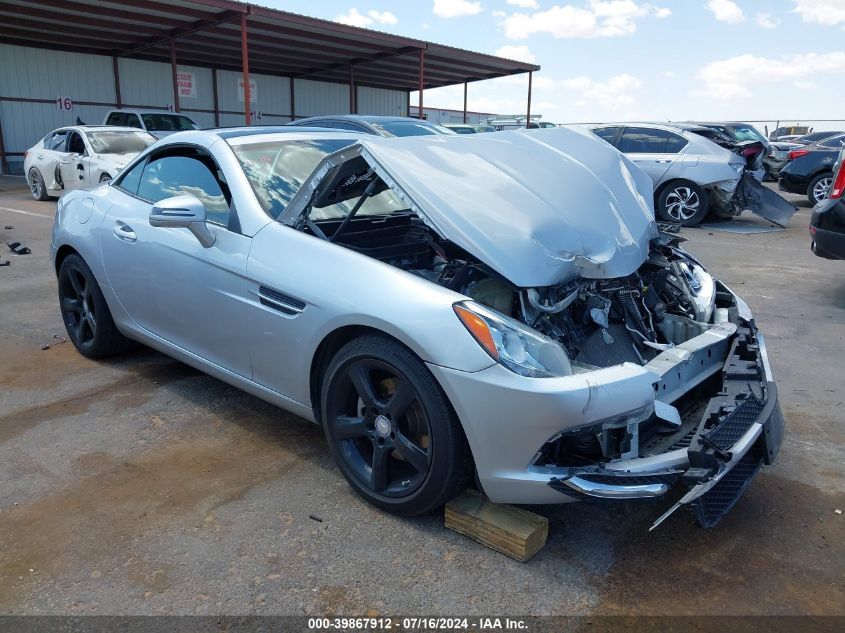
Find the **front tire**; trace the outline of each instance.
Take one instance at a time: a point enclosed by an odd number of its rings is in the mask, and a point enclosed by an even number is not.
[[[336,464],[354,490],[372,504],[397,515],[410,516],[422,514],[440,507],[463,489],[467,482],[471,462],[467,445],[459,422],[445,394],[423,363],[409,350],[394,340],[382,335],[365,335],[346,344],[333,358],[324,377],[321,401],[325,433]]]
[[[39,201],[47,201],[49,197],[45,183],[42,176],[37,168],[33,167],[29,171],[27,179],[33,198]]]
[[[829,171],[818,175],[809,183],[807,191],[807,197],[810,204],[814,206],[823,200],[827,198],[829,191],[833,181],[833,175]]]
[[[106,357],[124,351],[128,345],[128,340],[117,330],[104,296],[92,272],[83,259],[76,253],[65,258],[60,267],[58,277],[59,298],[61,315],[69,338],[80,353],[88,358],[95,359]]]
[[[684,180],[676,180],[663,187],[658,197],[657,204],[657,214],[663,221],[684,226],[694,226],[703,221],[709,211],[709,201],[706,191],[694,183]]]

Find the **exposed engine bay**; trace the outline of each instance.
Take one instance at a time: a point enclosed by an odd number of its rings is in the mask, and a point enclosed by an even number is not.
[[[698,263],[677,248],[678,236],[664,236],[660,243],[655,239],[648,260],[632,275],[618,279],[589,279],[578,277],[545,288],[518,288],[455,245],[439,237],[409,212],[374,218],[359,217],[351,221],[344,232],[333,241],[460,293],[507,316],[518,320],[562,345],[577,369],[590,369],[632,362],[643,365],[660,352],[700,333],[702,324],[712,321],[715,307],[715,286],[713,280]],[[329,239],[342,223],[333,220],[318,221],[319,230]]]

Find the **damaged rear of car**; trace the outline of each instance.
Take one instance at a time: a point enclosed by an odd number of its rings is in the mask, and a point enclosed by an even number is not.
[[[590,126],[591,131],[617,148],[650,175],[654,186],[656,211],[661,221],[689,226],[700,224],[709,214],[722,218],[732,218],[747,210],[778,224],[785,225],[797,209],[776,193],[761,185],[767,148],[764,142],[757,140],[737,141],[715,130],[694,124],[626,124]]]
[[[625,157],[584,131],[557,129],[487,135],[362,140],[324,158],[277,219],[299,231],[378,260],[427,281],[454,297],[451,307],[467,334],[452,344],[479,346],[490,358],[485,368],[464,368],[423,359],[455,410],[471,450],[479,483],[491,501],[507,503],[562,503],[586,498],[623,499],[662,497],[680,485],[683,495],[658,522],[679,506],[691,506],[700,525],[711,527],[735,504],[763,463],[771,463],[779,449],[784,425],[763,339],[746,304],[681,247],[682,238],[657,231],[651,199],[653,180]],[[711,183],[733,209],[737,195],[743,196],[745,162],[725,161],[733,175]]]

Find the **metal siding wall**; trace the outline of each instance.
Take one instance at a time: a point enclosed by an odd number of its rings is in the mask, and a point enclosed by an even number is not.
[[[169,64],[135,59],[122,58],[118,60],[120,77],[122,102],[128,106],[143,107],[159,109],[165,109],[174,103],[173,96],[171,69]]]
[[[357,87],[358,114],[398,116],[406,116],[407,97],[405,91],[400,91],[362,86]]]
[[[309,116],[340,114],[349,114],[349,89],[347,85],[307,80],[297,79],[295,85],[295,94],[296,100],[295,109],[297,118],[303,118]]]
[[[290,101],[289,78],[250,73],[250,78],[255,84],[257,98],[252,101],[251,110],[261,112],[263,117],[259,120],[253,120],[253,125],[268,125],[283,124],[289,122]],[[221,113],[220,118],[221,126],[244,125],[243,109],[245,105],[240,101],[238,87],[241,76],[240,72],[224,70],[218,70],[218,91],[219,109],[230,113]]]
[[[85,123],[100,123],[108,110],[107,106],[80,106],[79,101],[97,101],[111,103],[115,100],[111,58],[103,56],[96,56],[0,44],[0,96],[39,99],[50,99],[51,103],[0,102],[0,122],[2,126],[6,152],[24,152],[50,131],[58,127],[74,124],[78,115]],[[60,97],[71,97],[74,104],[71,111],[60,111],[53,100]],[[7,157],[12,173],[21,171],[23,157]]]

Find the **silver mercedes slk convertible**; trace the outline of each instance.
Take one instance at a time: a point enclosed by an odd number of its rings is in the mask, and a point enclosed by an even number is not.
[[[71,339],[81,353],[96,359],[125,349],[128,338],[146,344],[298,415],[321,424],[338,467],[354,489],[373,504],[402,515],[418,514],[440,506],[473,480],[496,503],[546,504],[588,498],[654,498],[679,488],[668,511],[688,505],[701,525],[712,526],[734,505],[762,464],[772,462],[780,446],[784,425],[762,338],[745,303],[680,247],[681,237],[660,232],[654,221],[651,179],[623,155],[588,132],[558,128],[468,136],[362,138],[340,131],[288,127],[193,131],[171,135],[144,152],[108,185],[69,193],[59,203],[51,241],[61,312]]]

